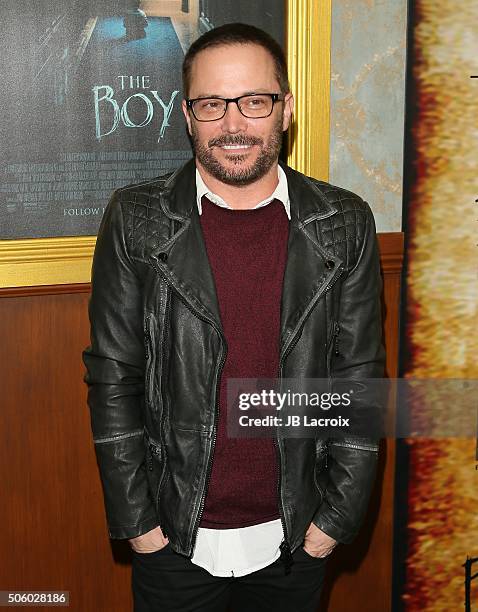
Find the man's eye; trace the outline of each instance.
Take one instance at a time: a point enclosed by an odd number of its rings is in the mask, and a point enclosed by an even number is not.
[[[253,108],[255,109],[264,107],[266,104],[266,99],[263,97],[253,97],[251,98],[247,98],[246,100],[246,104],[249,108]]]
[[[220,101],[216,100],[205,100],[201,102],[200,103],[200,108],[204,110],[216,110],[220,108],[221,108],[222,104]]]

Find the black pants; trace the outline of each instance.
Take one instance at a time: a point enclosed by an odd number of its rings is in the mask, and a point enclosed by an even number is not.
[[[178,554],[168,546],[155,553],[137,553],[133,551],[132,574],[132,584],[134,604],[134,612],[318,612],[320,594],[325,572],[326,560],[309,556],[301,546],[293,553],[293,563],[290,573],[285,575],[283,562],[279,559],[267,567],[242,577],[216,577],[193,563],[188,558]]]

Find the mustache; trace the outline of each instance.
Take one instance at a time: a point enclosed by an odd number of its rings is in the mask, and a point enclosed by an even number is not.
[[[208,143],[208,147],[220,146],[243,145],[263,145],[263,141],[260,137],[256,137],[241,135],[233,136],[229,135],[225,135],[209,140]]]

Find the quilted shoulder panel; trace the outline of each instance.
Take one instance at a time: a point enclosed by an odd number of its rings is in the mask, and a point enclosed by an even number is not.
[[[324,248],[333,253],[344,261],[345,266],[348,271],[354,268],[362,249],[367,223],[367,219],[371,213],[369,206],[361,197],[352,192],[325,182],[314,180],[315,185],[319,188],[322,194],[338,212],[326,218],[317,220],[316,222],[317,238]]]
[[[171,231],[172,221],[164,212],[161,206],[161,193],[168,176],[153,180],[127,186],[118,191],[118,197],[122,208],[127,243],[130,256],[144,261],[148,254],[169,238]]]

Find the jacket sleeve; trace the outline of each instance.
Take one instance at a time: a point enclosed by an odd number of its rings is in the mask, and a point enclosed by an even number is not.
[[[338,354],[333,354],[330,374],[332,381],[344,378],[357,380],[382,378],[384,374],[385,353],[382,342],[381,303],[382,284],[378,249],[373,216],[368,204],[364,203],[366,216],[364,235],[357,262],[344,281],[340,297],[338,318],[339,326]],[[378,439],[368,436],[366,431],[353,430],[350,436],[333,437],[328,439],[327,484],[323,501],[313,519],[314,524],[339,542],[346,543],[352,541],[359,529],[365,515],[375,478],[378,453]],[[353,414],[380,416],[382,406],[369,406],[371,394],[365,394],[364,406],[355,396],[352,404]]]
[[[83,360],[86,367],[85,381],[88,385],[88,396],[94,445],[102,483],[110,538],[132,538],[147,532],[159,524],[148,488],[145,467],[145,447],[143,437],[143,420],[145,353],[141,283],[134,263],[128,253],[122,209],[119,192],[115,192],[107,206],[99,230],[92,266],[92,290],[89,306],[91,331],[90,346],[83,351]]]

